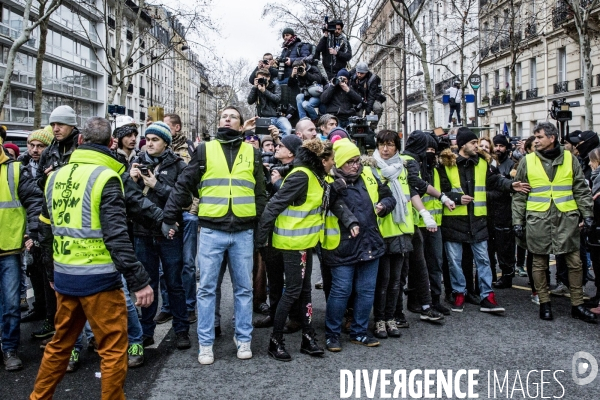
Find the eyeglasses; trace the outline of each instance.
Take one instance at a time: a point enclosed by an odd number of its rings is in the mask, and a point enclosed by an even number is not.
[[[379,142],[378,147],[383,148],[387,148],[385,147],[389,148],[387,149],[396,148],[396,145],[392,143],[380,143]]]
[[[246,136],[245,139],[247,141],[258,141],[259,139],[259,137],[255,135],[248,135],[250,136]]]
[[[360,159],[356,159],[354,160],[350,160],[345,163],[346,165],[351,166],[360,166],[361,162],[360,163]]]

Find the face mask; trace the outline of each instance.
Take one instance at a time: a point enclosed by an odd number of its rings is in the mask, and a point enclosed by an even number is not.
[[[426,158],[427,166],[431,167],[432,166],[434,165],[436,160],[436,156],[435,153],[427,152],[426,154]]]

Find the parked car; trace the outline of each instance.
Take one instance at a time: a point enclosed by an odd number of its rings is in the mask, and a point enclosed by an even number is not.
[[[27,139],[31,131],[21,130],[8,130],[7,132],[6,143],[11,143],[16,144],[19,148],[22,154],[27,152]]]

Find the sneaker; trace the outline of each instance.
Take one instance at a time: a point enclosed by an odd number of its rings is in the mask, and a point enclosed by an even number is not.
[[[234,335],[233,340],[237,349],[237,358],[243,360],[252,358],[251,343],[250,341],[246,342],[239,342]]]
[[[350,339],[351,343],[363,345],[367,347],[376,347],[380,345],[380,342],[373,337],[365,334],[363,335],[359,335],[355,337],[351,337]]]
[[[127,355],[128,353],[128,368],[135,368],[143,365],[144,361],[144,349],[143,345],[139,344],[133,344],[128,347]]]
[[[193,324],[193,323],[197,322],[197,316],[195,311],[189,311],[188,314],[188,322],[189,324]]]
[[[517,266],[515,269],[515,275],[521,277],[526,277],[528,276],[527,272],[525,268],[521,266]]]
[[[98,344],[94,336],[89,340],[87,350],[90,351],[98,352]]]
[[[330,338],[326,338],[326,347],[328,351],[333,352],[339,352],[343,349],[342,348],[338,337],[328,337]]]
[[[53,337],[48,338],[43,340],[42,341],[40,345],[40,349],[45,349],[46,345],[52,341],[53,339]]]
[[[27,301],[27,298],[21,298],[20,303],[20,310],[21,312],[28,311],[29,309],[29,305]]]
[[[479,305],[481,301],[480,296],[474,294],[468,293],[467,293],[465,297],[465,301],[470,304],[477,305]]]
[[[392,319],[385,322],[388,337],[399,337],[402,335],[401,334],[396,324],[395,320]]]
[[[154,321],[158,324],[163,324],[173,319],[173,315],[171,313],[161,312],[155,317]]]
[[[44,339],[53,336],[55,332],[54,324],[50,321],[48,319],[44,320],[41,330],[35,331],[31,334],[32,338],[40,339]]]
[[[455,312],[463,312],[464,308],[465,295],[462,293],[456,293],[454,297],[454,302],[452,303],[451,310]]]
[[[5,371],[17,371],[22,369],[23,365],[21,360],[18,356],[17,350],[8,350],[3,353],[3,360],[5,367]]]
[[[443,305],[442,303],[437,303],[432,305],[433,309],[440,313],[444,315],[451,315],[451,310]]]
[[[396,327],[400,329],[405,328],[409,328],[409,323],[408,323],[404,314],[405,313],[402,313],[400,314],[394,318],[396,325]]]
[[[70,357],[66,372],[74,372],[78,369],[80,365],[80,361],[79,359],[80,353],[77,349],[73,349]]]
[[[495,313],[502,313],[506,311],[503,307],[499,306],[495,299],[495,295],[492,291],[487,297],[482,300],[480,306],[480,311],[482,312]]]
[[[177,349],[181,350],[188,349],[191,347],[191,343],[189,337],[189,335],[187,331],[184,331],[176,333],[176,345]]]
[[[388,336],[385,321],[381,320],[380,321],[376,321],[375,324],[373,331],[374,336],[379,339],[386,339]]]
[[[531,301],[535,304],[539,306],[540,305],[539,296],[538,294],[534,292],[530,295]]]
[[[143,339],[143,343],[142,344],[144,348],[146,348],[155,344],[153,337],[149,336],[143,336],[142,339]]]
[[[555,289],[554,289],[549,292],[553,295],[558,296],[570,297],[570,291],[568,287],[561,282],[559,282]]]
[[[213,347],[212,345],[208,346],[204,346],[200,345],[199,348],[198,362],[203,365],[209,365],[213,363],[214,361]]]
[[[439,312],[434,309],[433,307],[430,307],[425,310],[422,310],[420,314],[420,319],[424,321],[437,322],[441,322],[444,320],[444,316]]]
[[[315,289],[322,290],[323,288],[323,282],[322,278],[316,283],[315,284]]]

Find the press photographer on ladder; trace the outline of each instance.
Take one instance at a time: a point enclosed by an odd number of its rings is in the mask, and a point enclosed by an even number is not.
[[[282,138],[290,134],[293,129],[288,119],[284,116],[280,116],[277,110],[281,99],[281,89],[279,85],[270,80],[270,72],[266,69],[259,69],[257,74],[247,100],[248,104],[256,104],[256,114],[262,118],[270,118],[272,124],[276,126],[282,133]]]

